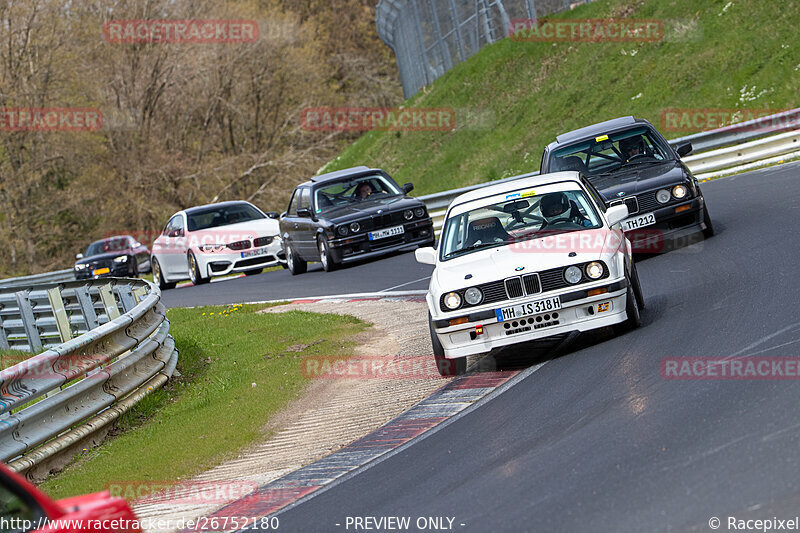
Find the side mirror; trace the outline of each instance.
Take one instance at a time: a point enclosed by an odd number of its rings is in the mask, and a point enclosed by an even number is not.
[[[676,146],[676,150],[677,154],[681,157],[685,157],[691,153],[693,149],[691,142],[685,141]]]
[[[299,208],[297,211],[297,215],[298,217],[307,218],[312,218],[312,214],[310,209],[308,208]]]
[[[402,187],[403,192],[406,194],[410,193],[414,188],[414,186],[413,184],[409,182],[410,183],[405,183]]]
[[[609,226],[613,226],[618,223],[626,219],[629,215],[628,208],[625,204],[618,204],[608,208],[606,212],[606,218]]]
[[[267,217],[271,219],[278,219],[280,215],[279,214],[279,213],[272,211],[268,212],[266,212]]]
[[[415,257],[418,263],[425,264],[434,265],[436,264],[437,254],[436,249],[432,247],[420,247],[415,250]]]
[[[76,260],[80,260],[84,258],[84,255],[81,253],[79,253],[75,255]]]

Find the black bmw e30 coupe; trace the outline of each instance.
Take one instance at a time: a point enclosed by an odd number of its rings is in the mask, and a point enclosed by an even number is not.
[[[691,153],[692,147],[688,141],[671,146],[649,121],[628,116],[603,122],[562,134],[546,147],[542,159],[541,172],[580,171],[598,191],[607,205],[622,203],[628,206],[629,216],[623,223],[623,228],[632,244],[634,252],[652,253],[670,249],[668,245],[702,232],[708,238],[714,231],[706,203],[697,181],[680,158]]]
[[[325,271],[334,270],[343,263],[377,256],[397,251],[409,251],[421,246],[432,246],[434,239],[433,223],[423,202],[407,195],[414,188],[410,182],[400,187],[384,170],[361,166],[320,175],[298,185],[292,195],[287,211],[281,214],[279,221],[288,267],[293,275],[306,272],[308,262],[320,261]]]

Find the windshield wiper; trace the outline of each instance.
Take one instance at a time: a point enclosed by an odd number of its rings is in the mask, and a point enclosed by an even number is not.
[[[499,246],[509,243],[511,241],[503,241],[499,242],[475,243],[467,247],[456,250],[445,255],[445,257],[449,257],[472,251],[483,248]]]

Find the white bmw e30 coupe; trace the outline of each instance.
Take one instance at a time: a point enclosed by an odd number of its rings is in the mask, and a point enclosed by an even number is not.
[[[644,302],[629,242],[624,235],[621,224],[629,214],[626,205],[606,206],[596,189],[577,172],[559,172],[537,176],[531,175],[468,192],[454,199],[447,211],[438,248],[418,248],[415,253],[418,262],[435,265],[427,296],[431,339],[435,358],[441,375],[456,375],[466,371],[466,356],[487,352],[502,346],[609,326],[622,330],[638,327]]]

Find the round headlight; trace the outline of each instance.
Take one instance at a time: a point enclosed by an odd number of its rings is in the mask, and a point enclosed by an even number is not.
[[[471,305],[478,305],[482,301],[483,297],[481,290],[475,287],[470,287],[465,292],[464,297],[467,303]]]
[[[339,226],[337,230],[338,234],[342,236],[347,236],[349,232],[349,231],[347,226]]]
[[[590,262],[586,267],[586,273],[589,278],[594,279],[598,279],[602,276],[604,272],[604,268],[601,262]]]
[[[688,192],[688,190],[686,186],[682,185],[677,185],[672,189],[672,193],[676,199],[681,199],[687,196]]]
[[[423,207],[419,207],[414,210],[414,215],[418,218],[422,218],[425,214],[425,210]]]
[[[403,215],[406,220],[410,220],[412,219],[414,215],[412,210],[409,209],[404,211]]]
[[[670,198],[671,198],[670,193],[671,192],[665,189],[661,189],[663,190],[659,190],[656,194],[656,197],[657,201],[663,204],[669,202]]]
[[[360,225],[358,222],[354,222],[349,225],[350,232],[356,233],[360,231]]]
[[[444,302],[446,307],[452,310],[457,309],[461,304],[461,296],[456,292],[450,292],[445,295]]]
[[[572,284],[578,283],[581,280],[582,276],[581,270],[576,266],[570,266],[565,270],[564,275],[565,280],[569,283]]]

